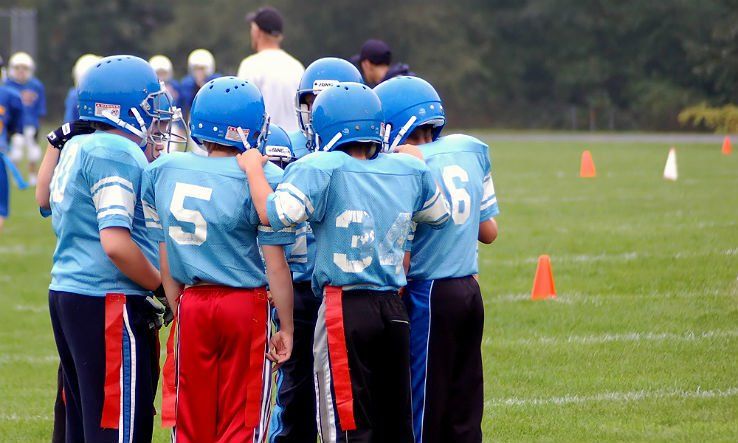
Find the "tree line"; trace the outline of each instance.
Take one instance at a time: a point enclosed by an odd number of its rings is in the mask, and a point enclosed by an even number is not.
[[[738,101],[738,0],[666,0],[655,2],[632,0],[407,0],[376,0],[369,2],[275,0],[270,3],[281,10],[285,18],[285,48],[305,64],[321,56],[351,57],[366,38],[380,38],[390,43],[396,61],[408,63],[414,72],[435,84],[446,104],[451,126],[574,129],[680,129],[677,116],[683,108],[702,103],[718,107]],[[18,6],[37,8],[39,20],[38,76],[47,84],[51,114],[60,115],[65,90],[71,85],[71,68],[78,55],[89,52],[100,54],[130,53],[146,57],[160,52],[172,58],[178,76],[186,75],[186,54],[200,46],[214,52],[220,73],[234,74],[241,59],[251,52],[245,14],[264,3],[255,1],[135,0],[104,2],[89,0],[24,0]]]

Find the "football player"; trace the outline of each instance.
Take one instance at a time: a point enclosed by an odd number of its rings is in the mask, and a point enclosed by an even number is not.
[[[158,159],[144,172],[142,197],[147,226],[159,244],[162,275],[168,298],[178,317],[176,416],[175,439],[182,442],[251,442],[255,433],[263,436],[266,429],[265,405],[271,400],[267,390],[270,378],[264,355],[279,366],[289,359],[292,346],[292,291],[290,271],[282,247],[294,241],[294,229],[274,230],[260,224],[245,178],[236,161],[237,154],[251,148],[262,148],[268,125],[262,95],[254,85],[234,77],[221,77],[205,84],[193,101],[189,125],[193,139],[208,151],[207,158],[188,153],[174,153]],[[280,329],[268,344],[269,308],[266,288],[267,282],[279,317]],[[265,169],[270,183],[277,184],[283,171],[270,163]],[[263,253],[266,271],[259,253],[259,245]]]
[[[483,376],[481,352],[484,312],[480,289],[475,276],[478,272],[477,255],[477,240],[489,244],[497,237],[497,225],[494,218],[499,212],[492,179],[488,146],[475,138],[464,135],[440,136],[446,121],[441,99],[433,87],[426,81],[416,77],[401,76],[391,79],[376,86],[375,91],[382,101],[389,133],[389,149],[394,149],[405,143],[418,146],[436,181],[441,184],[452,210],[452,221],[441,229],[433,230],[419,224],[412,240],[407,291],[405,298],[411,324],[411,341],[414,426],[416,442],[482,442],[481,423],[483,411]]]
[[[6,155],[8,148],[8,138],[10,133],[19,132],[23,131],[24,109],[20,95],[11,87],[0,84],[0,232],[2,231],[5,219],[8,217],[10,208],[9,201],[10,184],[8,174],[8,170],[14,173],[19,186],[24,184],[20,175],[12,162]]]
[[[80,119],[91,123],[97,132],[74,137],[66,143],[55,168],[50,187],[50,206],[57,243],[54,255],[49,296],[51,322],[62,365],[66,400],[66,441],[150,441],[152,435],[156,384],[154,348],[157,344],[150,322],[150,305],[146,298],[154,291],[162,295],[156,243],[147,237],[139,189],[144,167],[163,147],[172,113],[171,104],[149,64],[138,57],[122,55],[104,58],[83,77],[78,88]]]
[[[313,293],[311,282],[315,261],[315,240],[310,224],[304,221],[297,226],[295,245],[290,246],[288,260],[292,271],[295,302],[294,312],[295,322],[295,336],[292,358],[278,370],[276,402],[270,425],[270,442],[313,441],[318,437],[315,416],[316,401],[313,383],[313,337],[322,295]],[[311,119],[311,108],[316,96],[323,90],[340,82],[361,82],[361,76],[357,68],[343,59],[329,57],[318,59],[309,65],[302,76],[295,98],[295,104],[300,130],[289,134],[295,157],[300,158],[310,153],[315,145]],[[268,141],[272,144],[273,133]]]
[[[407,314],[397,290],[406,284],[402,266],[404,245],[412,221],[441,228],[449,219],[448,205],[423,162],[407,155],[381,153],[383,119],[382,106],[376,94],[367,86],[357,83],[339,83],[321,91],[312,105],[312,125],[316,135],[316,148],[324,152],[309,155],[288,166],[283,180],[274,193],[266,180],[258,153],[246,151],[238,161],[248,176],[249,186],[262,222],[277,230],[308,220],[315,234],[316,254],[312,283],[314,293],[323,294],[314,340],[316,396],[319,401],[317,419],[322,441],[412,441],[409,365],[409,327]]]
[[[21,133],[14,134],[11,139],[11,149],[10,154],[11,160],[17,164],[24,158],[24,149],[28,162],[29,173],[28,181],[31,186],[36,185],[36,164],[41,158],[41,151],[37,142],[37,135],[40,125],[40,119],[46,115],[46,102],[44,85],[34,76],[35,64],[31,56],[24,52],[17,52],[10,57],[8,65],[8,77],[6,84],[16,90],[21,96],[25,110],[24,115],[23,129]]]

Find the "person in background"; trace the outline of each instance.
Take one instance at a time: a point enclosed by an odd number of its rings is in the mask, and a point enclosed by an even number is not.
[[[9,188],[10,184],[8,174],[9,169],[13,172],[15,167],[5,154],[8,148],[8,134],[14,132],[22,132],[23,115],[24,109],[20,95],[13,89],[7,86],[0,84],[0,232],[2,232],[5,218],[9,216]],[[0,69],[2,66],[2,60],[0,57]]]
[[[174,103],[178,103],[180,94],[180,84],[174,77],[172,61],[167,57],[163,55],[154,55],[149,61],[149,63],[155,71],[160,82],[164,83],[167,91]],[[185,142],[187,139],[187,134],[185,124],[180,117],[172,121],[172,133],[179,139],[178,142]]]
[[[188,75],[182,78],[179,83],[179,94],[177,102],[176,100],[177,107],[181,109],[185,119],[189,119],[189,114],[193,99],[201,87],[206,83],[211,80],[221,76],[222,75],[216,72],[216,65],[214,57],[211,52],[205,49],[196,49],[189,54],[188,59]]]
[[[24,52],[16,52],[9,60],[8,78],[5,83],[16,90],[21,96],[24,107],[24,116],[23,129],[21,133],[15,134],[11,137],[11,146],[10,157],[13,162],[17,163],[23,160],[25,152],[28,162],[29,175],[27,180],[32,187],[36,184],[37,163],[41,158],[41,151],[37,142],[37,137],[40,124],[40,119],[46,115],[46,102],[44,85],[34,76],[35,68],[35,63],[32,57]]]
[[[93,54],[85,54],[77,59],[73,68],[72,73],[74,84],[69,90],[65,102],[64,123],[70,123],[79,119],[79,113],[77,97],[77,88],[83,76],[90,68],[98,63],[101,57]]]
[[[302,63],[280,48],[283,37],[283,18],[277,9],[267,6],[247,15],[246,19],[250,24],[251,47],[256,53],[244,58],[239,67],[237,76],[256,85],[263,94],[267,112],[271,116],[271,121],[278,125],[288,132],[297,130],[298,126],[294,110],[294,95],[304,71]]]
[[[391,78],[402,75],[416,75],[410,69],[407,64],[401,63],[391,64],[392,60],[392,53],[390,48],[384,41],[376,39],[369,39],[362,46],[359,54],[352,56],[349,60],[359,68],[366,84],[373,87]]]

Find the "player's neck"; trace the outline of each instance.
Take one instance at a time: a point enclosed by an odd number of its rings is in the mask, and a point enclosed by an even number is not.
[[[141,141],[139,137],[126,131],[125,131],[113,128],[115,129],[110,129],[105,131],[105,132],[121,136],[130,140],[138,144]]]

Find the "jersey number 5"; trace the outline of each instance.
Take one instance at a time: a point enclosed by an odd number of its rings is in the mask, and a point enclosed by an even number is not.
[[[183,245],[191,245],[198,246],[205,242],[207,237],[207,222],[199,211],[184,208],[184,202],[187,197],[208,201],[210,201],[212,193],[212,188],[178,182],[175,187],[174,193],[170,205],[170,211],[177,221],[194,225],[194,232],[186,232],[179,226],[171,226],[169,229],[169,236],[177,243]]]

